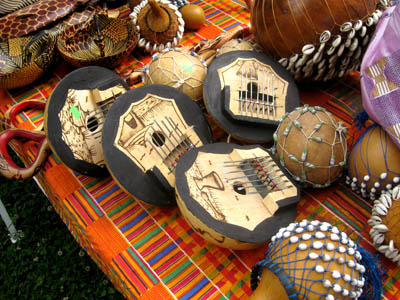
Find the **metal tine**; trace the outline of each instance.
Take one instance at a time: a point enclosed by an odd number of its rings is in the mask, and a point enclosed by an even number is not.
[[[96,127],[96,126],[99,127],[104,124],[104,121],[98,122],[92,125],[89,125],[89,123],[93,123],[93,121],[89,121],[91,122],[88,122],[87,130],[91,131],[92,133]]]
[[[157,151],[157,150],[153,145],[155,142],[157,147],[158,146],[165,156],[165,157],[161,159],[163,159],[163,163],[167,158],[171,163],[171,165],[175,162],[170,158],[169,154],[171,153],[167,153],[163,148],[161,144],[160,145],[156,139],[154,139],[152,144],[147,138],[146,140],[151,144],[153,148]],[[151,124],[150,127],[154,132],[156,132]],[[170,150],[167,146],[168,151],[170,151]],[[160,157],[162,157],[161,155]]]
[[[167,116],[167,121],[174,127],[175,127],[176,132],[180,135],[179,137],[185,145],[187,145],[188,148],[193,148],[194,146],[189,139],[190,145],[187,141],[188,139],[189,138],[185,136],[179,128],[178,125],[173,122],[172,118],[168,117]]]
[[[271,180],[276,179],[274,178],[282,177],[282,174],[279,175],[272,178],[268,177],[271,175],[280,171],[279,169],[275,169],[277,170],[273,170],[269,172],[265,172],[264,170],[266,177],[267,175],[266,179]]]
[[[247,88],[246,86],[244,90],[243,88],[243,84],[244,82],[243,78],[244,76],[242,71],[241,73],[241,89],[242,93],[241,91],[239,100],[240,110],[240,114],[244,113],[243,112],[243,97],[244,99],[243,94],[244,92],[242,91],[246,91],[247,94]]]
[[[188,137],[183,134],[179,128],[178,125],[173,122],[172,118],[168,117],[167,116],[167,120],[173,129],[173,131],[177,133],[178,137],[178,140],[182,141],[179,143],[182,144],[188,149],[193,148],[193,146]]]
[[[245,100],[245,104],[246,116],[248,115],[248,111],[247,100],[246,102],[247,98],[247,90],[248,92],[247,87],[247,85],[249,81],[248,78],[248,70],[247,68],[245,73],[246,75],[246,81],[245,79],[246,85],[246,96],[244,100]]]
[[[182,142],[179,142],[175,136],[175,134],[174,136],[175,131],[170,130],[166,123],[165,124],[164,120],[161,120],[161,122],[168,131],[169,133],[173,138],[177,144],[175,147],[175,148],[179,148],[177,147],[179,146],[184,149],[186,148],[182,145]]]
[[[253,159],[252,161],[250,161],[240,164],[224,165],[221,167],[226,168],[239,167],[249,165],[253,163],[254,163]],[[264,161],[261,163],[271,162],[274,160],[270,159],[266,161]]]
[[[238,177],[226,179],[223,179],[224,182],[227,182],[232,180],[236,180],[238,179],[251,177],[258,176],[258,174],[254,173],[255,174],[251,174]]]
[[[262,102],[262,116],[264,119],[265,115],[265,91],[264,93],[265,87],[265,72],[264,70],[263,77],[263,85]],[[268,78],[268,73],[267,76],[267,81],[269,77]],[[268,89],[268,83],[267,85],[267,89]],[[268,95],[268,91],[267,90],[267,95]]]
[[[247,171],[254,170],[257,168],[255,167],[250,167],[252,168],[242,169],[241,168],[236,170],[230,171],[226,171],[222,173],[224,174],[229,174],[243,172]],[[259,165],[261,166],[256,166],[259,167],[267,167],[271,165]]]
[[[168,155],[165,157],[163,157],[156,147],[153,144],[149,139],[146,139],[146,142],[148,142],[160,157],[162,159],[162,163],[163,162],[168,158],[171,163],[171,160]],[[164,153],[165,155],[165,152],[157,142],[157,146],[159,146]],[[170,169],[171,172],[172,167],[168,169]],[[173,163],[172,161],[171,166]]]
[[[186,138],[183,134],[179,129],[177,123],[176,125],[170,117],[166,117],[165,119],[167,120],[170,125],[172,129],[172,131],[176,132],[178,136],[179,140],[181,140],[181,144],[182,142],[186,147],[191,148],[190,144],[187,143]]]
[[[276,118],[275,101],[275,96],[274,81],[274,74],[272,74],[272,106],[273,114],[273,118]]]
[[[272,160],[270,157],[271,156],[261,156],[263,157],[258,157],[246,159],[231,161],[224,161],[223,164],[232,163],[240,163],[247,162],[243,164],[245,164],[249,162],[253,162],[255,158],[257,158],[261,160],[265,159],[266,158],[270,158]],[[232,165],[235,166],[237,165]],[[230,167],[229,165],[228,167]]]
[[[154,120],[154,123],[160,128],[161,132],[165,137],[166,135],[163,129],[161,128],[156,120]],[[173,151],[174,149],[171,150],[168,146],[167,143],[164,143],[165,146],[169,152],[169,154],[167,154],[168,158],[169,156]],[[150,125],[150,128],[155,132],[156,132],[153,126],[154,125]],[[158,146],[161,148],[162,148],[163,145]]]
[[[279,187],[277,186],[284,182],[285,182],[289,181],[286,179],[282,181],[281,181],[278,183],[274,183],[275,185],[276,186],[272,188],[272,189],[268,191],[268,193],[275,189]],[[246,193],[246,195],[255,194],[260,193],[257,191],[253,192]],[[247,188],[255,188],[259,186],[251,186],[249,187]],[[263,187],[267,188],[267,186],[263,185],[260,186],[261,187],[265,186]],[[280,188],[279,189],[283,192],[283,190],[284,189]],[[238,188],[238,190],[240,190],[243,188]]]
[[[249,105],[251,113],[251,117],[253,117],[253,100],[252,102],[253,96],[253,92],[252,75],[252,71],[253,71],[251,67],[249,67],[250,71],[250,75],[249,73],[250,79],[250,90]]]
[[[260,67],[258,64],[257,71],[257,100],[256,104],[257,108],[257,118],[259,118],[259,107],[260,109],[259,102],[260,87],[261,88],[259,77]],[[262,94],[262,91],[261,92]]]
[[[267,177],[265,178],[259,178],[255,180],[251,180],[243,182],[241,182],[239,183],[243,185],[248,184],[252,184],[254,182],[262,182],[267,184],[268,185],[272,182],[273,184],[273,180],[277,178],[282,177],[282,175],[279,175],[272,178]],[[249,176],[242,176],[242,178],[245,177],[251,177]],[[259,174],[255,174],[253,175],[257,175]],[[233,185],[235,184],[231,184],[229,185]]]
[[[268,86],[267,101],[267,105],[266,103],[267,107],[268,119],[270,119],[270,118],[269,96],[271,92],[271,73],[272,72],[268,71]],[[264,105],[265,107],[265,104]]]
[[[94,112],[99,113],[100,113],[104,112],[103,107],[104,107],[115,101],[114,96],[113,99],[108,100],[108,101],[103,103],[103,104],[96,106],[93,110],[89,112],[89,117],[90,115],[90,113]]]
[[[154,120],[154,122],[161,131],[171,144],[173,147],[173,148],[171,151],[166,143],[165,144],[165,145],[168,149],[170,152],[171,153],[176,149],[179,144],[175,146],[173,142],[168,136],[169,135],[165,134],[165,131],[164,130],[157,121],[158,120]]]

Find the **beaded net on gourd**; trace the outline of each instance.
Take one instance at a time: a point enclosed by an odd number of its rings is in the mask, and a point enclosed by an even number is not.
[[[196,53],[180,51],[177,49],[165,49],[163,52],[153,55],[151,63],[145,68],[145,76],[144,80],[145,84],[164,84],[175,88],[183,92],[196,101],[201,100],[203,96],[203,83],[205,79],[207,67],[205,61],[200,58]]]
[[[272,149],[273,153],[276,153],[280,162],[293,177],[297,181],[305,185],[319,188],[328,186],[339,177],[346,162],[347,148],[347,143],[345,135],[347,129],[342,122],[338,123],[326,109],[319,107],[310,107],[306,106],[297,108],[293,112],[285,114],[280,121],[280,123],[273,137],[275,143]],[[314,117],[314,123],[308,124],[307,128],[302,124],[300,119],[309,120]],[[288,144],[292,146],[288,150]],[[306,119],[301,118],[306,115]]]
[[[319,299],[327,300],[357,298],[362,294],[362,288],[364,287],[365,279],[363,274],[366,270],[365,266],[361,264],[362,257],[355,244],[345,233],[339,231],[337,227],[325,222],[303,220],[299,223],[293,223],[285,228],[281,228],[277,234],[271,238],[271,243],[264,259],[257,263],[253,268],[251,278],[251,288],[256,290],[263,268],[267,268],[278,277],[285,289],[289,299],[306,299],[310,300]]]
[[[346,183],[351,186],[352,190],[360,194],[365,198],[369,197],[371,200],[375,200],[377,194],[383,190],[391,190],[394,185],[399,184],[400,180],[400,151],[393,142],[385,131],[376,124],[367,128],[361,137],[357,141],[350,153],[348,166],[349,170],[349,174],[346,178]]]

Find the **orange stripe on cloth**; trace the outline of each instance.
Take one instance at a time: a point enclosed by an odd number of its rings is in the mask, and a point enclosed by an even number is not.
[[[158,284],[152,287],[144,294],[138,299],[141,300],[170,300],[175,299],[171,294],[169,290],[160,282]]]
[[[65,165],[61,164],[60,165],[56,165],[49,169],[44,173],[46,180],[52,188],[53,193],[58,195],[58,197],[62,200],[72,193],[80,188],[81,186],[79,182],[73,175],[69,169]]]
[[[92,223],[87,227],[86,232],[86,236],[90,241],[92,246],[101,256],[105,264],[110,264],[113,258],[123,251],[131,246],[121,233],[107,216],[103,216]]]
[[[198,35],[205,39],[209,40],[213,39],[219,35],[220,33],[225,32],[213,24],[209,24],[209,25],[201,27],[197,32],[197,36]]]

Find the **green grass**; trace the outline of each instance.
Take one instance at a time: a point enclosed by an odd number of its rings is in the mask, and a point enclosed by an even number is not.
[[[67,228],[33,179],[25,181],[12,181],[0,176],[0,197],[17,229],[23,231],[23,236],[20,241],[15,244],[11,243],[4,223],[0,220],[0,299],[42,299],[49,299],[53,300],[60,299],[124,299],[107,278],[74,239]]]

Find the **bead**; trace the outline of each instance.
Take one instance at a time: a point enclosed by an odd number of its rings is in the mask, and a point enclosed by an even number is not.
[[[315,233],[315,237],[318,239],[322,239],[325,238],[325,234],[323,234],[323,233],[319,231]]]
[[[336,284],[333,286],[333,290],[338,293],[340,293],[342,290],[343,289],[339,286],[341,285]]]
[[[332,243],[328,243],[326,247],[328,249],[326,250],[332,251],[336,248],[335,247]]]
[[[346,273],[343,277],[343,278],[346,282],[350,282],[351,280],[351,276],[347,274]]]
[[[337,241],[341,238],[336,234],[331,234],[330,237],[331,240],[333,241]]]
[[[328,227],[329,228],[326,224],[324,224],[320,226],[320,230],[323,232],[324,232],[328,231]]]
[[[332,231],[331,229],[332,233],[339,234],[340,232],[337,227],[332,227]]]
[[[323,273],[325,270],[323,266],[319,265],[318,264],[315,268],[316,272],[319,273]]]
[[[299,239],[297,236],[293,236],[290,238],[290,242],[293,243],[297,243]]]
[[[317,241],[313,243],[312,247],[315,249],[320,249],[325,245],[321,242],[319,241]]]
[[[305,240],[309,240],[311,237],[311,235],[307,233],[305,233],[302,235],[302,239]]]
[[[309,253],[309,258],[313,260],[320,258],[318,257],[320,256],[316,253],[312,252]]]
[[[323,261],[327,262],[331,260],[331,256],[330,258],[329,254],[324,254],[322,258],[323,260]]]
[[[298,248],[301,250],[306,250],[308,247],[306,244],[302,243],[300,244],[299,244]]]
[[[341,275],[339,271],[335,270],[332,272],[332,277],[336,279],[342,278],[341,277]]]
[[[286,238],[290,237],[291,236],[291,232],[286,231],[286,232],[283,233],[283,237]]]
[[[325,280],[323,283],[323,286],[327,288],[330,288],[332,285],[330,281],[329,280]]]

